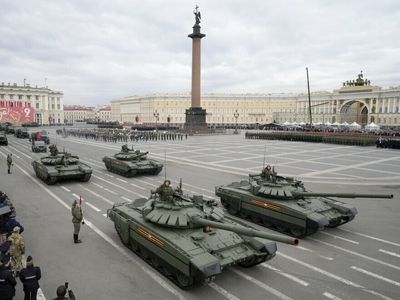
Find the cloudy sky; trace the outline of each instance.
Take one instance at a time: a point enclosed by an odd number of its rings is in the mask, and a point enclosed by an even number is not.
[[[2,0],[1,4],[0,31],[0,82],[22,83],[24,78],[32,85],[44,86],[46,77],[49,88],[64,92],[65,103],[72,104],[100,105],[123,96],[157,93],[190,92],[191,60],[191,40],[186,36],[191,32],[194,21],[193,8],[198,3],[202,16],[202,31],[207,35],[202,41],[202,92],[253,93],[306,92],[305,66],[310,69],[311,90],[331,90],[340,87],[342,81],[354,79],[361,69],[372,84],[386,87],[400,85],[400,0],[332,0],[198,0],[194,2],[183,0],[18,0]]]

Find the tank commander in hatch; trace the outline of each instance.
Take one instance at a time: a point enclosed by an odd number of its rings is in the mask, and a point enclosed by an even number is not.
[[[273,173],[270,165],[267,165],[263,170],[261,176],[267,180],[267,181],[271,181],[271,177],[273,176]]]
[[[122,144],[121,151],[121,152],[128,153],[129,152],[129,148],[128,148],[127,144],[123,145]]]
[[[156,189],[154,193],[158,194],[160,196],[160,200],[162,201],[171,202],[173,198],[174,191],[170,185],[171,185],[171,181],[169,180],[165,180],[163,184]]]

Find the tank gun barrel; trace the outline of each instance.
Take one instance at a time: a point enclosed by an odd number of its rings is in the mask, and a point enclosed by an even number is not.
[[[327,197],[348,198],[378,198],[391,199],[393,198],[393,194],[367,194],[347,193],[327,193],[307,192],[292,192],[293,196],[296,197]]]
[[[298,239],[293,238],[281,235],[267,233],[265,232],[239,225],[231,225],[213,221],[205,219],[198,217],[192,217],[191,220],[194,223],[199,225],[208,226],[221,229],[230,231],[252,237],[258,237],[267,239],[293,245],[298,245]]]

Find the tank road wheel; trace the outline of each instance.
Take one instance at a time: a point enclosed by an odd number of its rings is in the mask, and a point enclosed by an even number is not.
[[[85,174],[81,179],[82,182],[88,182],[90,180],[91,176],[91,174]]]
[[[251,256],[253,257],[248,258],[244,261],[237,264],[239,265],[246,268],[250,267],[254,265],[258,262],[258,260],[256,256]]]
[[[56,183],[57,179],[56,177],[48,176],[46,176],[48,177],[44,180],[47,185],[54,185]]]
[[[159,268],[161,267],[161,263],[159,258],[154,254],[152,254],[150,260],[151,258],[151,262],[154,267],[158,269]]]
[[[182,289],[188,288],[192,285],[194,281],[192,277],[187,276],[184,274],[180,272],[179,271],[176,275],[176,279],[179,286],[179,287],[184,288]]]
[[[130,170],[129,170],[127,178],[128,177],[133,177],[137,174],[136,170],[132,169]]]
[[[239,215],[241,218],[246,219],[249,217],[249,214],[246,212],[242,210],[240,212],[239,210]]]
[[[263,218],[262,221],[263,226],[267,227],[271,227],[272,225],[272,224],[267,218]]]
[[[336,219],[336,220],[330,222],[329,225],[328,225],[325,227],[331,228],[335,228],[339,226],[340,224],[341,226],[341,221],[340,219]]]
[[[283,225],[278,223],[279,224],[275,224],[275,227],[278,231],[283,233],[286,232],[287,228]]]
[[[155,169],[151,174],[153,175],[157,175],[161,172],[162,168],[163,167],[159,167]]]
[[[305,228],[298,227],[294,227],[289,229],[290,233],[293,237],[298,237],[296,238],[303,237],[305,234]]]
[[[149,254],[148,250],[143,247],[140,248],[140,253],[143,259],[146,260],[150,258],[150,254]]]
[[[252,221],[253,222],[258,224],[261,223],[262,219],[260,217],[253,215],[250,216],[250,217]]]
[[[130,242],[130,248],[133,252],[137,252],[139,248],[139,245],[138,244],[135,240],[131,239]]]

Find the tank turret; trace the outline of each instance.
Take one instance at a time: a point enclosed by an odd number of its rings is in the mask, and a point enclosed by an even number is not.
[[[227,267],[233,265],[240,265],[248,268],[274,258],[277,249],[275,241],[295,245],[299,244],[297,239],[257,230],[247,225],[243,222],[237,222],[230,218],[225,217],[223,210],[219,207],[214,199],[205,199],[200,195],[185,195],[180,187],[173,189],[167,179],[157,190],[153,191],[149,199],[138,199],[131,203],[116,204],[108,212],[108,216],[114,223],[117,231],[124,244],[171,278],[180,286],[184,288],[192,287],[194,283],[212,279]]]
[[[393,198],[393,194],[368,194],[346,193],[326,193],[312,192],[307,190],[303,182],[290,177],[279,176],[273,167],[267,166],[260,174],[249,174],[248,181],[235,182],[227,185],[216,187],[216,195],[221,197],[221,202],[227,209],[229,213],[245,218],[249,218],[253,221],[289,234],[298,237],[303,237],[312,234],[325,227],[336,227],[352,220],[357,213],[357,209],[348,204],[331,198],[358,198],[389,199]]]

